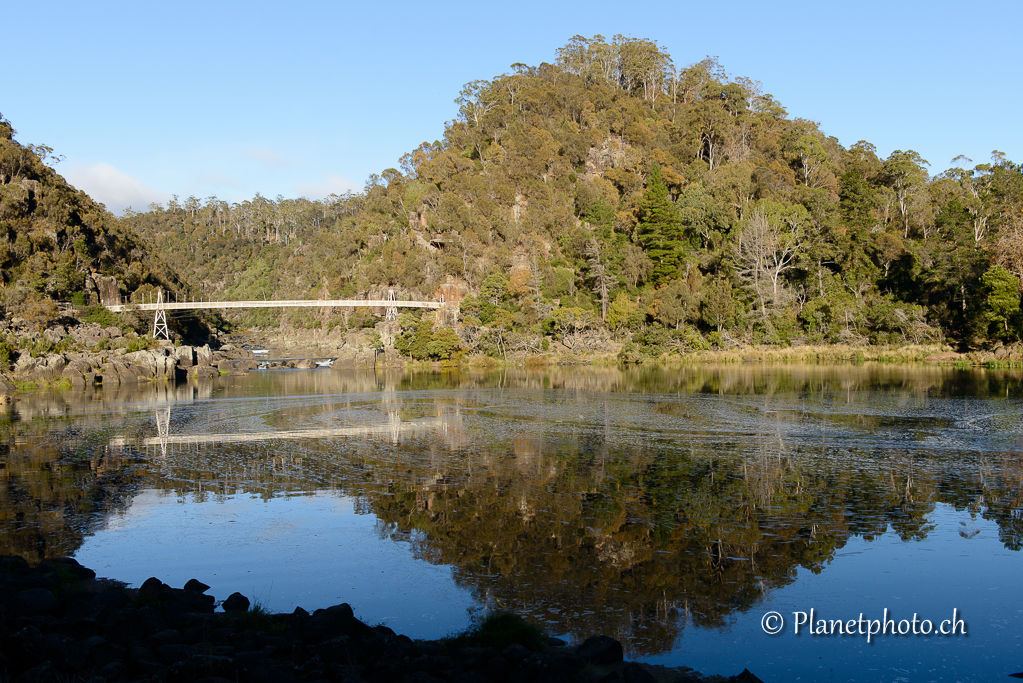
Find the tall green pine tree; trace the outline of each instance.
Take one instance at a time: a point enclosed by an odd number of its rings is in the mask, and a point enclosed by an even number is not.
[[[685,253],[686,241],[683,225],[669,196],[667,187],[663,180],[659,166],[655,164],[651,168],[643,198],[640,204],[639,219],[636,231],[637,240],[654,264],[651,279],[657,286],[678,277]]]

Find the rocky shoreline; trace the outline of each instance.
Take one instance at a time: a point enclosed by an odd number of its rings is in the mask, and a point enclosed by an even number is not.
[[[194,346],[162,341],[148,348],[136,349],[142,338],[118,328],[86,323],[67,327],[57,326],[37,333],[15,328],[21,350],[10,361],[10,371],[0,381],[0,394],[9,396],[28,385],[55,386],[78,389],[99,385],[112,386],[162,380],[180,381],[189,378],[209,378],[223,374],[244,374],[261,366],[265,362],[241,340],[214,348],[207,344]],[[373,367],[379,361],[390,360],[390,355],[373,349],[371,332],[357,331],[346,337],[309,343],[292,340],[275,340],[275,355],[296,359],[268,364],[272,368],[315,369],[316,363],[310,358],[334,358],[339,367]],[[36,353],[32,347],[49,350]]]
[[[706,683],[714,680],[756,683],[760,680],[746,670],[732,678],[706,677],[685,667],[669,668],[624,661],[621,642],[605,636],[595,636],[574,647],[551,637],[532,650],[519,642],[486,647],[460,646],[449,640],[417,641],[381,625],[371,627],[356,618],[348,603],[308,612],[299,607],[289,614],[270,614],[236,592],[221,602],[206,593],[208,586],[193,578],[181,588],[173,588],[152,577],[135,590],[117,581],[97,578],[94,571],[69,558],[48,560],[33,568],[20,556],[0,556],[0,678],[15,683],[40,683],[54,681],[181,683],[267,682],[406,683],[512,683],[569,681],[580,683]]]

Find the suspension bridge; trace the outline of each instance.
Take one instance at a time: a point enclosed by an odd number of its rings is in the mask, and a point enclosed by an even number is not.
[[[190,301],[169,301],[164,299],[162,290],[158,290],[152,299],[127,303],[104,303],[105,307],[112,312],[119,313],[129,310],[154,312],[153,337],[169,339],[169,333],[166,317],[166,311],[204,310],[214,309],[218,310],[252,308],[290,308],[305,307],[330,308],[356,307],[385,308],[387,321],[397,319],[397,308],[413,308],[440,309],[444,307],[443,297],[438,301],[405,301],[396,299],[393,290],[389,290],[387,299],[348,299],[213,301],[194,300]]]
[[[175,435],[171,433],[171,411],[170,406],[153,410],[157,436],[139,438],[116,436],[108,442],[108,447],[123,448],[127,446],[159,447],[165,457],[168,446],[177,445],[194,446],[225,443],[229,444],[268,441],[286,441],[333,438],[370,437],[382,438],[398,445],[404,435],[411,433],[446,431],[447,425],[441,418],[429,418],[412,421],[403,421],[396,412],[388,412],[386,422],[368,425],[332,428],[263,431],[239,433],[219,433]]]

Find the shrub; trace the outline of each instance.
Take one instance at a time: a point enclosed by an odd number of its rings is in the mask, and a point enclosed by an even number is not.
[[[148,334],[146,335],[141,335],[129,340],[126,349],[129,352],[141,351],[150,349],[154,344],[154,339]]]
[[[482,648],[493,647],[501,651],[512,644],[519,644],[532,651],[541,651],[546,649],[546,636],[542,629],[519,616],[511,613],[498,611],[489,613],[481,620],[460,633],[445,638],[441,641],[450,647],[477,647]]]
[[[99,304],[95,304],[85,308],[81,313],[80,318],[83,322],[98,324],[104,327],[119,326],[121,322],[120,317],[103,306]]]
[[[0,370],[10,370],[10,363],[15,352],[15,349],[8,339],[0,340]]]

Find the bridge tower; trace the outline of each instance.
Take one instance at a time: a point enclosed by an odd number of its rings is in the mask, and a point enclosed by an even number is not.
[[[160,445],[162,457],[166,460],[167,452],[168,438],[170,435],[170,414],[171,412],[170,405],[162,409],[158,408],[154,409],[154,413],[158,436],[160,440]]]
[[[397,307],[390,303],[395,301],[395,296],[393,288],[388,290],[388,300],[389,304],[386,309],[385,321],[391,321],[397,320],[398,315],[397,312]]]
[[[162,289],[158,291],[156,306],[157,305],[154,319],[153,336],[154,340],[162,335],[163,338],[169,340],[169,334],[163,298]]]

